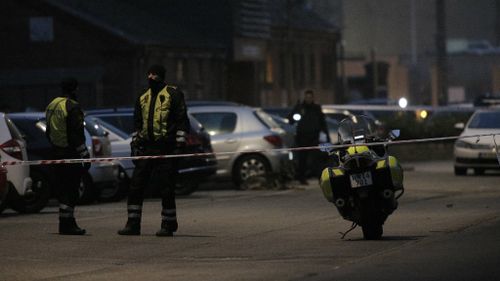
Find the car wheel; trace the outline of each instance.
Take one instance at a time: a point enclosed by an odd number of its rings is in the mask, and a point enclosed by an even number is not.
[[[175,193],[176,195],[183,196],[189,195],[195,191],[196,190],[197,190],[199,185],[198,182],[188,180],[184,180],[182,181],[181,181],[176,184]]]
[[[114,183],[108,187],[104,188],[99,191],[99,201],[106,202],[120,201],[122,199],[127,195],[130,184],[130,180],[126,173],[124,169],[120,165],[118,172],[119,177],[117,182]]]
[[[10,187],[10,183],[7,183],[7,187],[5,191],[6,192],[0,193],[0,213],[1,213],[6,209],[7,205],[7,196],[9,192],[11,185]]]
[[[233,169],[233,180],[235,184],[239,187],[243,182],[253,177],[260,176],[264,176],[270,173],[271,169],[269,164],[266,158],[262,156],[258,155],[245,155],[240,158],[236,163]]]
[[[485,169],[479,168],[475,168],[474,170],[474,174],[479,176],[480,175],[484,175],[485,171]]]
[[[467,168],[454,167],[454,171],[455,175],[459,176],[463,176],[467,174]]]
[[[84,173],[82,176],[79,187],[78,192],[78,204],[82,205],[83,204],[89,204],[95,201],[96,196],[93,182],[91,177],[88,173]]]
[[[10,203],[11,208],[20,213],[37,213],[41,211],[47,204],[50,198],[51,193],[50,186],[50,182],[46,174],[36,169],[31,169],[30,174],[31,179],[32,177],[32,185],[31,190],[27,191],[25,195],[21,196],[17,195]]]

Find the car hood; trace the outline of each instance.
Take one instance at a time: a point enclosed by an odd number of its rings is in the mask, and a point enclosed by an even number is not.
[[[462,137],[467,136],[481,135],[496,134],[495,139],[498,145],[500,145],[500,129],[465,129],[460,136]],[[473,138],[461,139],[464,141],[472,143],[488,144],[493,143],[493,138],[490,136],[479,137],[479,141],[477,141],[477,138]]]

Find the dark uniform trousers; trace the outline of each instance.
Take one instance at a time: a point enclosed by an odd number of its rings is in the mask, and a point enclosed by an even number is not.
[[[309,162],[315,163],[314,161],[315,155],[314,150],[304,150],[300,151],[297,151],[298,164],[297,177],[298,180],[306,180],[309,169]],[[297,134],[296,139],[296,143],[298,147],[302,147],[317,146],[319,143],[318,138],[318,134]]]
[[[148,184],[159,186],[162,199],[162,225],[172,231],[176,231],[178,226],[176,214],[175,191],[175,184],[178,171],[177,158],[141,160],[134,161],[135,166],[130,187],[128,199],[128,219],[141,219],[142,208],[144,197],[144,191]],[[162,149],[146,148],[143,155],[170,155],[175,153],[175,148]]]
[[[60,218],[74,218],[74,208],[77,203],[79,196],[79,189],[82,175],[84,171],[82,165],[78,163],[73,164],[56,164],[51,167],[52,175],[56,184],[56,191],[60,207],[59,214]],[[76,159],[80,158],[79,154],[68,149],[58,148],[53,148],[53,159]]]

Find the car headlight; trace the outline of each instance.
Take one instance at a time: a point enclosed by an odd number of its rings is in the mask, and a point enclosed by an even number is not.
[[[472,144],[469,143],[461,140],[457,140],[455,143],[455,147],[462,148],[466,148],[470,149],[472,148]]]

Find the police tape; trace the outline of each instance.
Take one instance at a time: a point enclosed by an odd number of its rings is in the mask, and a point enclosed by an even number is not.
[[[178,154],[139,156],[111,157],[78,159],[37,160],[23,161],[25,160],[6,161],[0,162],[0,166],[6,166],[21,165],[25,166],[38,165],[69,164],[94,163],[102,163],[118,161],[135,160],[149,160],[160,159],[181,158],[194,157],[223,156],[237,154],[241,154],[273,152],[288,152],[312,150],[322,150],[322,151],[339,149],[357,146],[371,146],[413,144],[432,142],[436,142],[452,140],[476,138],[476,143],[478,143],[481,137],[492,137],[494,143],[493,148],[496,154],[498,161],[500,165],[500,155],[497,143],[494,137],[500,134],[478,134],[478,135],[429,138],[416,139],[393,141],[386,141],[366,143],[344,144],[339,145],[329,144],[323,144],[315,146],[310,146],[286,148],[281,148],[254,150],[248,150],[221,152],[210,152],[200,153]]]

